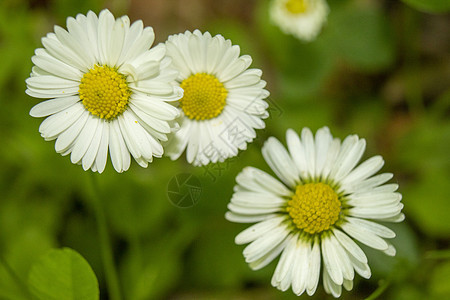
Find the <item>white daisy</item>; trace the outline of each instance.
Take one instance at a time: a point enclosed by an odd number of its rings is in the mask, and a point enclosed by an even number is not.
[[[290,34],[302,40],[309,41],[314,40],[319,33],[323,25],[326,21],[329,10],[328,6],[325,0],[273,0],[270,10],[270,16],[272,20],[281,30],[287,34]]]
[[[172,66],[180,72],[177,81],[184,90],[184,95],[180,102],[180,110],[182,117],[179,130],[170,138],[166,153],[175,160],[186,150],[187,161],[196,165],[204,165],[210,162],[218,162],[237,155],[238,149],[245,150],[248,142],[252,141],[256,136],[255,129],[263,129],[265,125],[262,119],[268,117],[267,104],[263,99],[269,96],[269,92],[264,89],[266,82],[261,79],[262,71],[258,69],[248,69],[252,61],[251,57],[247,55],[240,56],[240,48],[236,45],[232,45],[230,40],[226,40],[220,35],[212,36],[207,32],[202,34],[198,29],[192,33],[187,31],[183,34],[171,35],[166,43],[167,53],[172,59]]]
[[[30,115],[34,117],[47,117],[38,129],[45,140],[56,140],[55,150],[63,155],[71,154],[71,162],[83,165],[84,170],[91,169],[100,173],[104,170],[109,150],[114,169],[119,172],[126,171],[130,165],[130,153],[139,165],[146,167],[153,157],[161,157],[163,153],[161,141],[167,141],[167,135],[176,125],[175,119],[179,116],[178,110],[168,102],[175,101],[182,97],[182,90],[173,83],[178,73],[169,68],[170,60],[165,57],[165,45],[159,45],[150,49],[154,39],[154,33],[151,27],[144,28],[141,20],[131,24],[127,15],[115,20],[108,10],[103,10],[98,17],[92,12],[67,19],[67,31],[58,26],[42,40],[44,48],[37,49],[32,59],[34,65],[30,78],[26,79],[27,87],[26,93],[35,98],[51,98],[31,108]]]
[[[392,256],[395,255],[395,248],[384,239],[395,237],[395,233],[388,228],[374,221],[399,222],[403,220],[401,194],[397,193],[398,184],[385,184],[393,175],[389,173],[374,175],[385,164],[380,156],[375,156],[356,166],[365,149],[365,140],[355,135],[348,136],[342,143],[331,135],[328,128],[324,127],[317,132],[315,138],[308,128],[302,129],[301,140],[293,130],[287,130],[287,140],[288,150],[274,137],[269,138],[262,150],[265,160],[281,181],[258,169],[247,166],[236,178],[237,184],[225,217],[230,221],[244,223],[259,222],[240,233],[234,241],[238,244],[250,243],[243,251],[246,260],[253,269],[259,269],[267,265],[281,253],[281,257],[272,278],[272,285],[283,291],[291,287],[295,294],[300,295],[306,291],[309,296],[315,293],[321,271],[325,291],[336,297],[340,297],[342,286],[351,291],[355,272],[365,278],[370,278],[371,274],[366,255],[354,240]]]

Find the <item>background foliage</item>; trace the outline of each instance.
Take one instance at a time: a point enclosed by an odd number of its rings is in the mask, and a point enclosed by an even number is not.
[[[399,0],[328,0],[331,10],[327,25],[316,41],[306,44],[284,34],[268,21],[268,1],[160,0],[107,1],[97,0],[1,0],[0,5],[0,166],[0,299],[27,299],[32,294],[39,299],[54,299],[49,296],[39,296],[39,290],[47,284],[39,279],[45,272],[52,272],[52,262],[77,271],[86,277],[60,278],[57,271],[49,276],[81,283],[95,292],[97,283],[91,270],[97,276],[101,299],[107,299],[93,205],[89,199],[89,174],[54,151],[54,142],[44,142],[37,131],[41,120],[31,118],[27,112],[39,101],[25,95],[25,80],[29,75],[34,48],[41,47],[40,38],[52,30],[54,24],[65,26],[66,17],[93,10],[98,13],[104,6],[110,8],[116,16],[128,14],[132,20],[143,19],[145,24],[155,28],[157,42],[164,42],[168,35],[196,28],[225,36],[241,46],[242,54],[249,54],[254,58],[253,66],[262,69],[270,91],[271,116],[255,142],[237,157],[221,164],[196,169],[182,160],[157,159],[145,170],[133,163],[128,173],[117,174],[109,164],[103,175],[94,177],[104,204],[122,289],[127,299],[292,299],[296,298],[290,291],[283,293],[270,286],[270,279],[276,263],[256,272],[249,270],[242,256],[243,246],[234,245],[234,236],[247,225],[229,223],[224,218],[236,175],[244,166],[251,165],[270,172],[261,155],[260,148],[269,135],[283,140],[287,127],[300,131],[305,125],[315,130],[327,124],[335,136],[342,137],[354,133],[366,138],[368,147],[365,158],[380,153],[386,161],[383,171],[395,174],[405,206],[406,221],[391,227],[398,233],[394,243],[398,250],[394,259],[366,248],[373,273],[371,280],[357,278],[354,290],[343,294],[343,299],[359,299],[382,293],[381,299],[450,299],[450,225],[449,218],[450,136],[450,40],[449,1]],[[171,204],[167,196],[167,184],[178,173],[192,173],[201,181],[202,193],[196,206],[182,209]],[[313,299],[328,298],[320,287]],[[70,249],[48,250],[67,246],[81,254],[86,261]]]

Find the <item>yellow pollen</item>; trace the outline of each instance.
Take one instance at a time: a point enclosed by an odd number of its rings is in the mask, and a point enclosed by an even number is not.
[[[128,86],[125,76],[117,72],[117,70],[108,66],[96,66],[83,75],[79,89],[79,94],[83,104],[88,111],[94,115],[107,120],[111,120],[115,118],[125,111],[131,94],[131,91]]]
[[[286,9],[292,14],[301,14],[306,12],[308,7],[307,0],[288,0],[285,4]]]
[[[320,233],[321,232],[329,229],[338,219],[341,208],[341,204],[336,193],[329,185],[322,183],[310,183],[302,185],[298,185],[296,189],[295,194],[292,199],[288,201],[287,211],[296,227],[310,234]]]
[[[226,98],[228,93],[224,86],[215,76],[204,73],[197,73],[182,81],[180,86],[184,89],[184,95],[180,102],[180,106],[186,116],[191,119],[202,120],[212,119],[219,116],[226,104]]]

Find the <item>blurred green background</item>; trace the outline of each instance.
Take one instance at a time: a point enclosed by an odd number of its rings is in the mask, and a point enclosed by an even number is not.
[[[31,264],[51,248],[69,247],[79,252],[92,267],[99,281],[102,299],[107,299],[94,213],[88,190],[90,175],[54,151],[54,142],[45,142],[37,132],[41,120],[30,117],[28,111],[40,101],[25,95],[25,81],[32,67],[31,57],[35,48],[41,47],[40,40],[56,24],[65,27],[65,18],[92,10],[97,13],[106,6],[118,17],[127,13],[132,21],[141,19],[156,32],[156,43],[165,41],[168,35],[196,29],[222,35],[241,47],[241,53],[253,56],[253,67],[262,69],[270,92],[270,117],[254,142],[236,158],[203,168],[190,166],[183,159],[173,162],[167,158],[157,159],[145,170],[134,163],[124,175],[116,173],[109,162],[104,174],[95,177],[106,212],[122,289],[127,299],[296,299],[292,291],[280,292],[269,284],[276,262],[259,271],[251,271],[242,257],[243,246],[234,245],[234,236],[249,225],[229,223],[224,218],[236,176],[244,166],[251,165],[270,172],[259,151],[267,137],[275,136],[284,142],[286,129],[292,128],[299,132],[306,125],[314,131],[327,124],[333,135],[341,138],[354,133],[367,139],[366,158],[380,153],[387,162],[381,171],[394,173],[402,194],[406,221],[391,226],[398,235],[393,241],[398,253],[392,258],[366,248],[373,275],[369,281],[356,276],[353,292],[343,292],[342,299],[364,299],[378,289],[383,292],[379,299],[450,299],[450,194],[449,189],[450,167],[450,23],[448,1],[329,0],[330,12],[327,24],[315,42],[304,43],[282,33],[268,18],[268,1],[214,0],[110,0],[1,0],[0,5],[0,244],[0,299],[24,299],[23,290],[10,275],[9,268],[26,283]],[[201,182],[202,192],[197,204],[188,208],[178,208],[169,201],[167,190],[170,180],[179,173],[193,174]],[[331,299],[320,287],[312,299]]]

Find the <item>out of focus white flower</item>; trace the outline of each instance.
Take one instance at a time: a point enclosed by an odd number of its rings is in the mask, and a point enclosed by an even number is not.
[[[280,27],[283,32],[290,34],[302,40],[309,41],[314,40],[319,33],[322,27],[326,21],[329,10],[328,6],[325,0],[273,0],[270,9],[270,15],[273,22]]]

